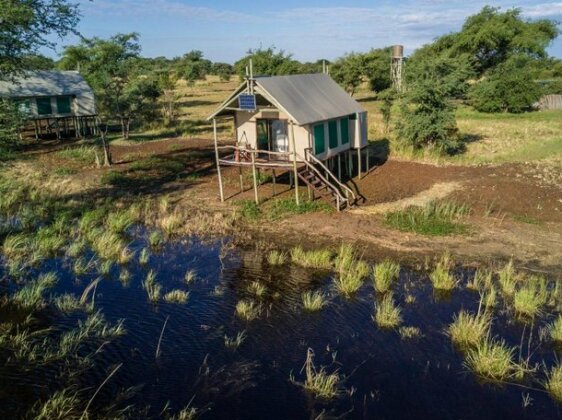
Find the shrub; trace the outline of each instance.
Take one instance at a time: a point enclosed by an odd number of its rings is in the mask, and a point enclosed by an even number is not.
[[[539,100],[542,94],[542,90],[540,86],[534,79],[529,67],[530,60],[526,57],[518,56],[514,56],[499,65],[487,74],[483,80],[473,85],[469,92],[469,101],[472,106],[479,111],[488,113],[495,112],[503,112],[518,113],[530,110],[533,104]]]
[[[451,154],[462,150],[462,143],[460,139],[455,117],[455,107],[451,101],[447,91],[443,88],[439,81],[431,80],[420,80],[411,86],[400,107],[401,116],[397,126],[397,133],[399,138],[416,149],[427,147],[433,148],[442,153]]]

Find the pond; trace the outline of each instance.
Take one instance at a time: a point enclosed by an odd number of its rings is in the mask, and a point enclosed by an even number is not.
[[[196,238],[186,238],[169,242],[150,254],[148,264],[142,265],[136,260],[125,267],[115,265],[93,290],[95,310],[100,310],[112,324],[124,319],[126,334],[99,349],[94,368],[85,369],[78,376],[79,387],[91,396],[103,384],[91,405],[92,414],[105,407],[123,390],[136,387],[121,403],[144,408],[143,416],[157,418],[166,413],[175,414],[188,405],[197,409],[201,418],[234,419],[389,418],[479,419],[516,418],[554,418],[562,416],[559,407],[536,380],[499,386],[481,381],[465,367],[463,355],[453,346],[445,331],[459,310],[479,311],[479,295],[460,287],[445,297],[435,295],[426,273],[402,267],[398,281],[393,286],[395,300],[402,310],[402,325],[420,328],[421,336],[411,339],[403,338],[397,329],[382,330],[372,321],[377,293],[368,279],[353,298],[343,298],[334,290],[331,271],[307,269],[290,263],[271,267],[264,253],[233,247],[229,241],[203,241]],[[509,345],[521,347],[524,358],[551,368],[557,357],[556,351],[541,339],[540,331],[548,319],[547,315],[531,324],[518,323],[507,311],[498,310],[494,315],[492,334],[504,338]],[[42,391],[33,389],[40,382],[42,387],[56,386],[57,374],[46,367],[41,380],[3,368],[0,383],[0,401],[4,418],[18,417],[27,412]],[[327,400],[315,398],[300,385],[306,380],[304,366],[309,348],[313,351],[316,370],[324,367],[327,373],[337,372],[341,378],[337,397]],[[59,272],[59,282],[49,293],[72,293],[80,298],[85,288],[99,276],[93,272],[76,277],[68,259],[56,258],[47,261],[35,270]],[[187,303],[150,302],[142,285],[151,269],[165,292],[176,289],[190,292]],[[304,311],[301,296],[306,290],[323,290],[329,298],[328,306],[317,312]],[[79,313],[64,316],[47,311],[39,321],[56,328],[69,328],[85,317]],[[256,301],[261,311],[257,319],[245,321],[236,315],[236,304],[243,299]],[[132,248],[139,250],[148,245],[145,231],[138,229],[133,235]],[[463,284],[474,274],[471,269],[456,269],[456,275]],[[225,336],[232,339],[243,333],[241,344],[227,346]],[[266,287],[259,297],[250,285],[256,281]],[[196,273],[188,285],[185,273]],[[125,270],[131,274],[126,277],[119,275]]]

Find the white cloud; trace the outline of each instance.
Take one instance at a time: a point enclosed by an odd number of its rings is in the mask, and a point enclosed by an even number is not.
[[[550,17],[554,17],[558,16],[562,17],[562,3],[543,3],[538,5],[522,7],[522,11],[524,16],[533,18]]]

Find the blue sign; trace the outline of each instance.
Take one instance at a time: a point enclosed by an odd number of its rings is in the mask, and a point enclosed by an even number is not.
[[[245,110],[252,111],[256,110],[256,99],[255,95],[245,94],[241,94],[239,97],[239,108]]]

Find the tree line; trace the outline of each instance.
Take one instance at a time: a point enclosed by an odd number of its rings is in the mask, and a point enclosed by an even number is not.
[[[171,59],[164,57],[150,58],[142,57],[139,35],[135,33],[115,35],[107,39],[95,38],[82,38],[79,44],[65,47],[59,60],[55,61],[37,54],[40,47],[53,47],[47,35],[53,33],[62,36],[75,31],[79,16],[78,9],[66,0],[44,0],[32,2],[9,2],[7,8],[0,11],[0,25],[2,41],[0,45],[0,79],[12,78],[26,70],[48,69],[79,70],[92,87],[96,95],[98,111],[105,120],[119,119],[124,139],[129,137],[131,121],[141,124],[157,121],[161,124],[172,125],[176,123],[176,85],[181,78],[189,85],[214,74],[225,82],[236,76],[243,81],[250,58],[256,75],[283,75],[320,72],[328,65],[332,77],[352,96],[361,85],[366,85],[382,103],[381,110],[385,123],[390,127],[392,110],[399,109],[396,127],[397,136],[415,147],[437,147],[441,152],[454,153],[462,148],[454,115],[456,105],[460,100],[482,112],[526,112],[542,95],[550,93],[562,94],[562,61],[548,56],[546,49],[559,34],[556,22],[546,19],[530,21],[523,18],[519,9],[503,10],[486,6],[478,13],[467,18],[460,31],[448,34],[419,49],[405,60],[404,89],[400,92],[394,91],[390,74],[391,47],[373,49],[365,53],[352,52],[331,62],[327,60],[301,63],[291,54],[273,47],[252,49],[242,58],[233,64],[211,61],[200,51],[195,50]],[[0,106],[0,142],[14,141],[14,130],[8,128],[21,122],[5,100]]]

